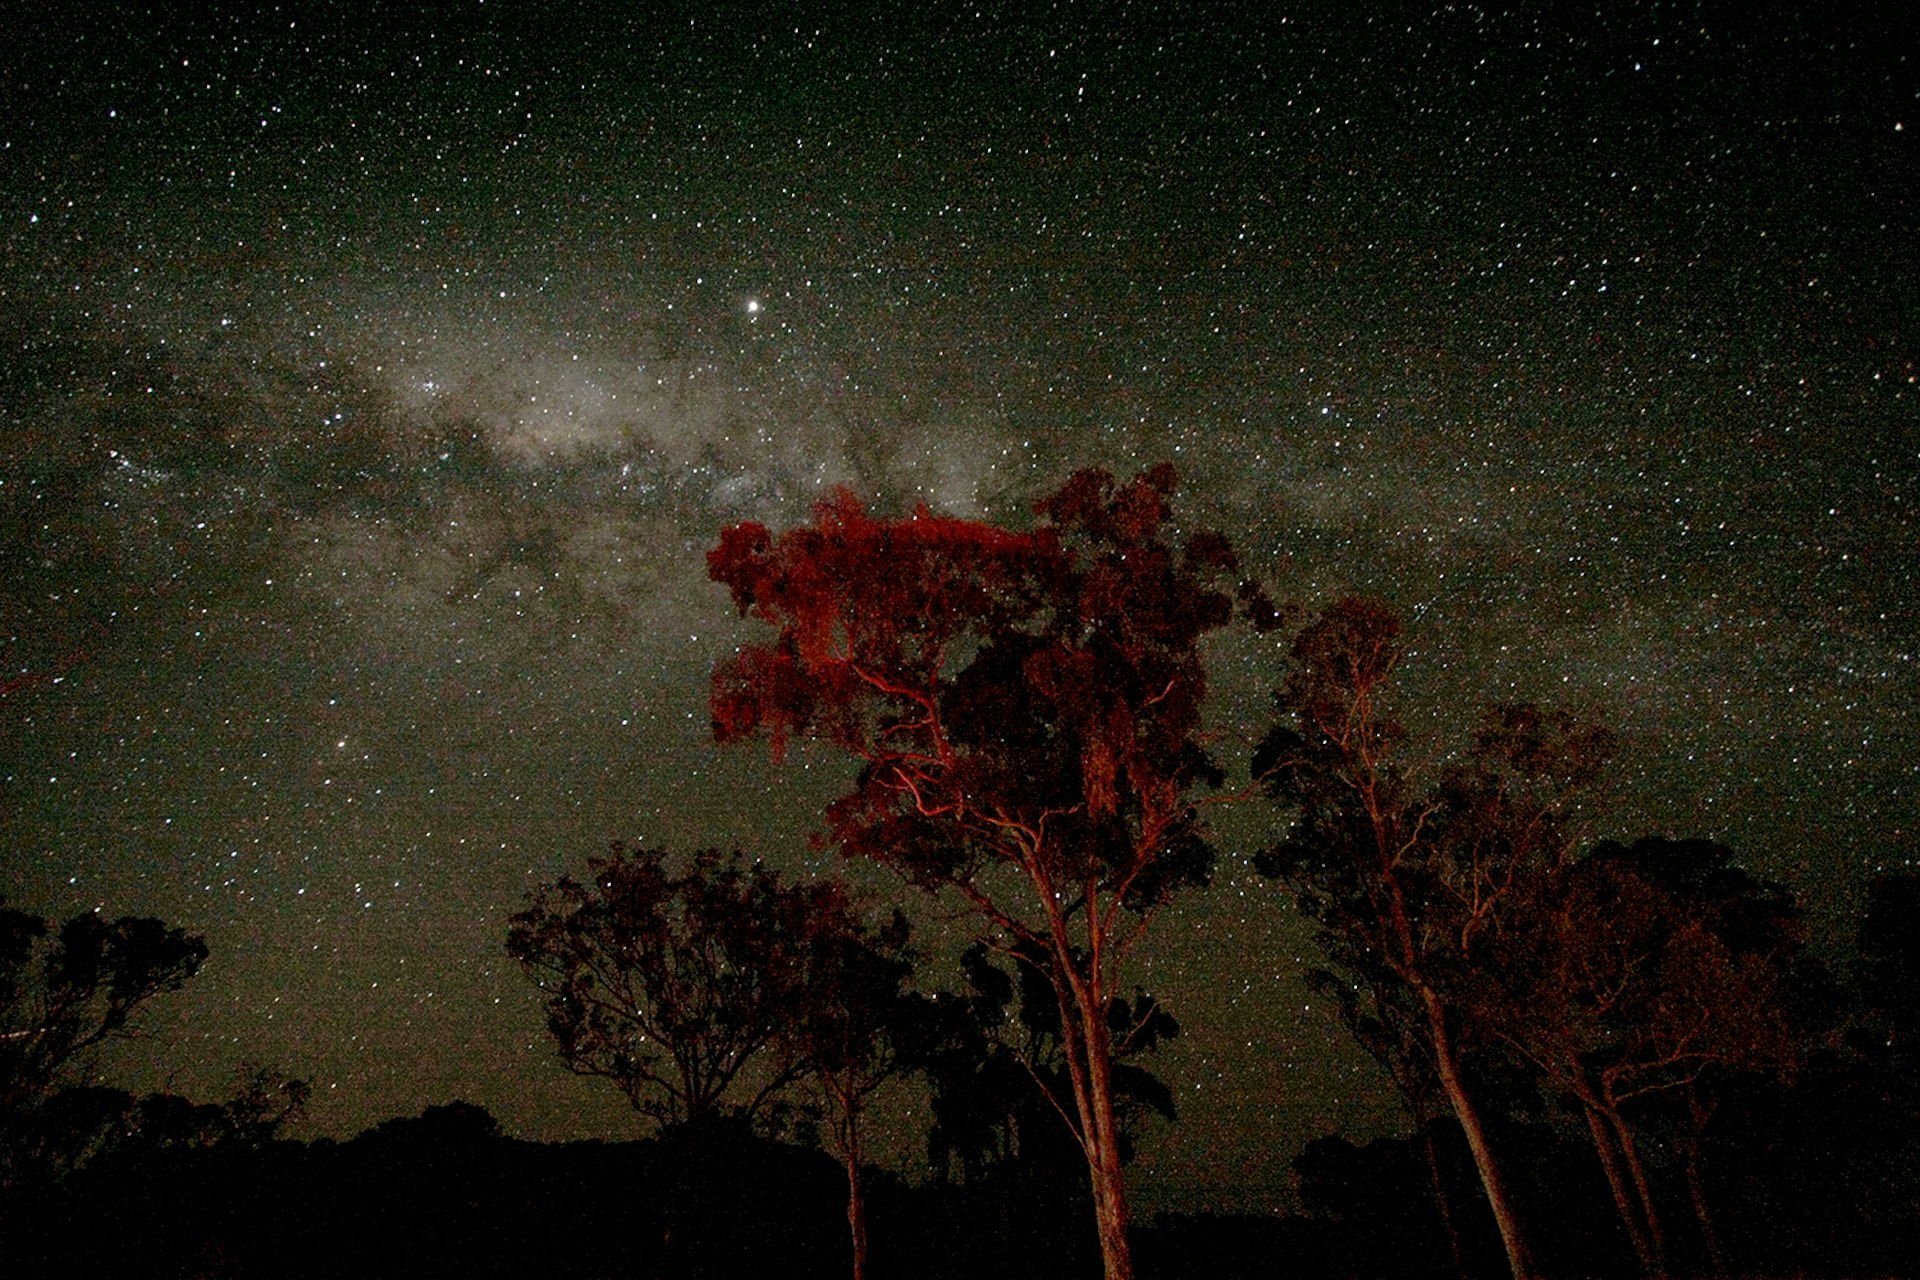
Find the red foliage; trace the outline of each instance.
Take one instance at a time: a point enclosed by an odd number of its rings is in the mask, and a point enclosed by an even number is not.
[[[724,743],[765,732],[777,757],[795,734],[830,743],[866,761],[852,789],[827,807],[830,836],[847,854],[883,861],[925,887],[953,886],[969,898],[1001,945],[1042,966],[1059,1002],[1074,1097],[1054,1099],[1086,1151],[1108,1276],[1130,1276],[1109,1025],[1122,962],[1156,908],[1180,886],[1205,880],[1211,862],[1192,792],[1221,778],[1199,739],[1206,686],[1199,641],[1231,619],[1235,598],[1217,582],[1234,568],[1232,549],[1220,534],[1198,533],[1181,548],[1165,536],[1176,475],[1163,465],[1119,485],[1103,471],[1081,471],[1036,507],[1043,523],[1027,533],[920,511],[902,520],[875,520],[844,490],[817,506],[812,524],[772,537],[758,524],[729,528],[709,558],[710,575],[729,586],[737,607],[776,628],[771,644],[748,647],[713,675],[714,733]],[[1238,597],[1261,626],[1279,616],[1256,585],[1238,584]],[[982,876],[1000,866],[1016,876]]]
[[[795,734],[827,741],[870,762],[855,792],[831,808],[832,835],[847,852],[878,857],[922,877],[965,879],[986,862],[1006,861],[1098,891],[1131,892],[1163,843],[1193,821],[1186,790],[1212,771],[1196,741],[1206,686],[1197,643],[1232,617],[1233,597],[1213,584],[1235,561],[1225,537],[1203,532],[1180,549],[1163,537],[1176,477],[1161,466],[1121,486],[1102,471],[1082,471],[1036,507],[1044,523],[1028,532],[919,511],[901,520],[876,520],[844,489],[817,506],[812,523],[774,537],[755,523],[728,528],[709,557],[709,574],[730,587],[737,608],[776,627],[774,643],[746,648],[713,677],[714,731],[723,743],[765,732],[777,757]]]

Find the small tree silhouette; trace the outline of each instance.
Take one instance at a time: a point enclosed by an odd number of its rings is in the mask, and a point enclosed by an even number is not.
[[[849,917],[839,886],[787,884],[765,866],[747,864],[741,854],[702,850],[675,871],[665,850],[628,847],[616,841],[607,856],[590,859],[587,883],[564,877],[535,891],[529,907],[513,916],[506,947],[547,998],[547,1024],[569,1071],[612,1079],[638,1111],[664,1125],[696,1123],[728,1114],[751,1120],[805,1069],[797,1044],[783,1033],[804,1002],[808,949],[824,933],[826,916]],[[736,1086],[750,1074],[752,1089],[740,1098]]]
[[[111,1109],[110,1098],[126,1098],[116,1090],[86,1089],[55,1107],[59,1088],[107,1041],[140,1036],[139,1014],[154,997],[179,988],[198,972],[209,951],[201,938],[149,917],[123,917],[110,921],[92,912],[74,916],[53,933],[43,918],[0,905],[0,1185],[56,1165],[75,1165],[94,1144],[71,1136],[88,1128],[79,1118]]]
[[[0,1111],[17,1111],[43,1097],[80,1058],[107,1040],[138,1035],[137,1014],[153,997],[179,988],[197,972],[209,953],[203,939],[149,917],[121,917],[111,921],[91,912],[72,917],[52,936],[44,919],[0,905]]]
[[[906,918],[898,910],[880,930],[865,929],[849,912],[819,911],[808,919],[813,929],[806,941],[806,969],[795,1014],[782,1034],[789,1051],[815,1092],[819,1109],[825,1114],[829,1144],[845,1165],[848,1187],[847,1209],[854,1280],[864,1280],[867,1270],[868,1238],[861,1169],[864,1154],[863,1123],[873,1095],[889,1082],[913,1070],[916,1035],[925,1018],[925,1002],[909,988],[915,963]]]

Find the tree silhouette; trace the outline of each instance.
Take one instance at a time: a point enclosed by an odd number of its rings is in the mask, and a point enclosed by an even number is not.
[[[1222,776],[1201,747],[1200,712],[1206,688],[1199,642],[1233,615],[1233,597],[1216,585],[1234,570],[1232,550],[1219,534],[1195,534],[1180,548],[1166,538],[1175,474],[1163,465],[1119,486],[1104,472],[1082,471],[1037,507],[1043,523],[1027,533],[920,511],[902,520],[875,520],[844,490],[816,509],[814,524],[774,537],[758,523],[729,527],[708,557],[710,576],[730,587],[737,607],[777,629],[772,644],[748,646],[713,676],[714,733],[723,743],[765,733],[777,759],[794,736],[824,741],[864,762],[853,788],[827,808],[829,835],[849,855],[876,859],[927,889],[950,888],[968,899],[998,949],[1041,967],[1059,1011],[1069,1093],[1055,1099],[1086,1161],[1106,1275],[1132,1275],[1112,1066],[1131,1029],[1116,1042],[1110,1015],[1122,989],[1121,967],[1160,908],[1178,888],[1206,880],[1212,861],[1192,794]],[[1242,589],[1251,611],[1271,614],[1255,591]]]
[[[868,1237],[861,1173],[864,1116],[874,1093],[912,1068],[917,1037],[926,1014],[923,1000],[909,989],[915,962],[905,916],[897,911],[884,927],[871,931],[843,911],[821,911],[807,917],[813,932],[805,939],[805,971],[793,1016],[781,1033],[805,1080],[812,1082],[826,1115],[831,1145],[844,1164],[847,1178],[847,1208],[854,1280],[864,1280],[867,1271]]]
[[[1298,633],[1291,649],[1291,668],[1278,694],[1281,718],[1254,753],[1254,773],[1293,819],[1282,839],[1257,857],[1257,868],[1284,881],[1304,913],[1318,923],[1320,945],[1338,972],[1371,991],[1373,1007],[1398,1020],[1391,1033],[1414,1035],[1469,1145],[1516,1280],[1531,1272],[1530,1256],[1505,1179],[1462,1071],[1462,989],[1528,869],[1557,862],[1567,842],[1566,817],[1576,793],[1594,781],[1610,748],[1607,734],[1566,716],[1525,705],[1490,708],[1465,759],[1422,788],[1397,758],[1406,734],[1389,709],[1393,675],[1403,651],[1398,619],[1379,602],[1351,597],[1329,607]]]
[[[507,948],[547,995],[548,1024],[569,1070],[613,1079],[636,1109],[660,1122],[725,1143],[733,1140],[713,1122],[765,1120],[788,1086],[811,1082],[847,1178],[847,1214],[855,1280],[867,1273],[867,1225],[861,1173],[864,1118],[873,1093],[908,1069],[921,1003],[908,988],[914,965],[906,918],[898,912],[879,930],[863,926],[840,882],[789,884],[767,868],[707,849],[676,873],[665,852],[615,844],[608,857],[590,859],[591,886],[564,878],[536,892],[529,907],[513,917]],[[752,1091],[733,1103],[737,1082],[750,1079]]]
[[[52,935],[45,919],[0,905],[0,1114],[13,1119],[44,1098],[88,1053],[110,1039],[138,1036],[137,1014],[156,995],[175,990],[196,974],[209,953],[204,940],[153,918],[124,916],[111,921],[90,912],[69,919]]]
[[[118,1138],[112,1103],[128,1097],[116,1090],[63,1088],[105,1042],[139,1036],[139,1014],[154,997],[179,988],[198,971],[208,953],[204,940],[152,918],[126,916],[110,921],[92,912],[74,916],[53,933],[44,918],[7,907],[0,899],[0,1250],[5,1250],[15,1204],[4,1192],[31,1183],[56,1181]]]
[[[507,949],[547,997],[548,1026],[569,1071],[612,1079],[638,1111],[664,1125],[701,1122],[727,1114],[752,1121],[776,1094],[800,1075],[804,1064],[784,1030],[803,1003],[808,947],[826,931],[829,918],[852,924],[839,886],[784,884],[772,870],[714,850],[700,851],[676,872],[665,851],[614,844],[607,857],[589,859],[588,883],[565,877],[534,892],[529,907],[512,917]],[[731,1099],[745,1076],[754,1082],[741,1100]]]
[[[1466,1263],[1437,1143],[1434,1119],[1447,1111],[1424,1033],[1421,1011],[1411,993],[1365,953],[1347,955],[1343,971],[1317,967],[1307,974],[1308,987],[1318,996],[1332,1000],[1340,1018],[1361,1048],[1387,1073],[1406,1108],[1425,1160],[1428,1186],[1447,1241],[1454,1272],[1466,1275]]]
[[[1868,886],[1867,903],[1857,938],[1858,958],[1854,979],[1857,1003],[1861,1011],[1854,1039],[1865,1052],[1888,1058],[1910,1071],[1920,1063],[1920,873],[1909,871],[1876,875]]]
[[[1783,892],[1730,865],[1731,851],[1708,842],[1648,839],[1629,847],[1607,842],[1577,861],[1544,870],[1523,886],[1481,972],[1475,1000],[1476,1019],[1533,1065],[1546,1089],[1574,1101],[1585,1121],[1624,1227],[1645,1271],[1662,1275],[1668,1266],[1668,1243],[1629,1106],[1666,1094],[1688,1102],[1681,1143],[1695,1211],[1710,1258],[1721,1261],[1699,1171],[1699,1132],[1709,1111],[1699,1086],[1714,1071],[1790,1072],[1797,1056],[1783,988],[1783,967],[1796,944],[1795,911]]]
[[[119,1088],[88,1084],[61,1087],[24,1115],[15,1126],[7,1155],[12,1181],[64,1187],[82,1170],[106,1162],[137,1160],[167,1150],[257,1149],[270,1142],[303,1113],[311,1091],[307,1083],[262,1066],[248,1066],[236,1076],[233,1093],[223,1102],[201,1103],[166,1091],[139,1096]]]
[[[1014,963],[1012,974],[994,962],[992,951],[977,943],[960,957],[968,988],[960,994],[941,993],[934,1001],[934,1034],[924,1056],[934,1123],[929,1134],[929,1156],[944,1176],[978,1181],[1019,1163],[1029,1181],[1046,1181],[1063,1166],[1057,1152],[1076,1165],[1084,1163],[1061,1128],[1057,1102],[1071,1091],[1057,1001],[1040,962]],[[1131,1159],[1138,1131],[1151,1115],[1176,1120],[1175,1102],[1166,1084],[1135,1059],[1180,1034],[1178,1024],[1151,995],[1137,991],[1132,998],[1116,998],[1108,1015],[1115,1043],[1127,1046],[1113,1065],[1114,1098],[1123,1160]]]

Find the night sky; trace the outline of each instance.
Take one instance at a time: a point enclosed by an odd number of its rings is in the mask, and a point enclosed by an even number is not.
[[[1813,5],[1600,4],[1562,18],[1467,4],[1159,5],[643,6],[266,6],[160,26],[145,9],[47,5],[9,17],[0,77],[0,659],[6,677],[53,673],[0,700],[0,889],[31,911],[153,914],[206,935],[213,957],[188,990],[155,1007],[154,1036],[101,1064],[113,1080],[218,1097],[238,1063],[264,1060],[316,1084],[307,1137],[466,1097],[527,1138],[641,1134],[614,1088],[564,1075],[503,935],[524,894],[618,837],[746,847],[798,875],[836,867],[804,842],[844,763],[710,745],[707,672],[747,635],[702,559],[726,523],[794,524],[835,483],[893,514],[913,505],[1016,523],[1074,468],[1179,465],[1183,519],[1224,529],[1281,596],[1308,607],[1354,590],[1383,595],[1414,628],[1404,708],[1422,744],[1443,744],[1486,698],[1554,699],[1609,718],[1625,745],[1599,835],[1709,835],[1806,894],[1823,940],[1843,934],[1868,876],[1920,850],[1920,389],[1918,385],[1920,50],[1910,15],[1820,19]],[[1187,1027],[1158,1063],[1184,1108],[1140,1160],[1142,1205],[1272,1206],[1301,1143],[1336,1128],[1360,1139],[1401,1124],[1383,1085],[1299,981],[1308,933],[1246,861],[1276,819],[1249,805],[1226,816],[1217,882],[1163,920],[1141,975]],[[1221,753],[1238,767],[1265,724],[1281,644],[1237,637],[1214,648]],[[915,904],[934,953],[958,949],[966,919],[868,869],[861,883]]]

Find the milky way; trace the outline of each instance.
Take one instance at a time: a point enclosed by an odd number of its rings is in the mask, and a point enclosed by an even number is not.
[[[0,702],[0,888],[31,910],[153,913],[207,934],[214,959],[107,1074],[213,1095],[241,1061],[269,1061],[317,1083],[310,1133],[337,1133],[463,1095],[531,1137],[636,1133],[613,1093],[564,1076],[502,937],[525,892],[616,837],[748,847],[800,875],[833,868],[804,838],[844,765],[804,754],[784,768],[709,744],[706,673],[746,632],[704,574],[703,552],[730,521],[796,522],[836,483],[893,512],[915,505],[1013,523],[1075,467],[1178,464],[1184,520],[1224,528],[1281,595],[1306,607],[1356,589],[1385,596],[1415,628],[1406,715],[1438,752],[1479,701],[1536,696],[1606,715],[1626,745],[1604,834],[1710,834],[1803,891],[1828,934],[1843,927],[1868,874],[1913,859],[1920,774],[1920,614],[1916,614],[1916,75],[1910,34],[1736,8],[1549,20],[1473,7],[1317,6],[1265,18],[928,6],[890,16],[712,18],[452,5],[415,15],[249,12],[155,33],[131,10],[36,20],[0,59],[0,641],[7,675],[47,674]],[[1242,807],[1223,821],[1218,882],[1166,922],[1145,973],[1188,1028],[1160,1061],[1185,1114],[1142,1158],[1150,1201],[1272,1204],[1302,1140],[1399,1124],[1379,1082],[1299,982],[1305,932],[1245,862],[1274,818]],[[1279,670],[1274,643],[1240,638],[1215,653],[1222,755],[1241,760]],[[935,939],[958,937],[938,903],[918,906]]]

